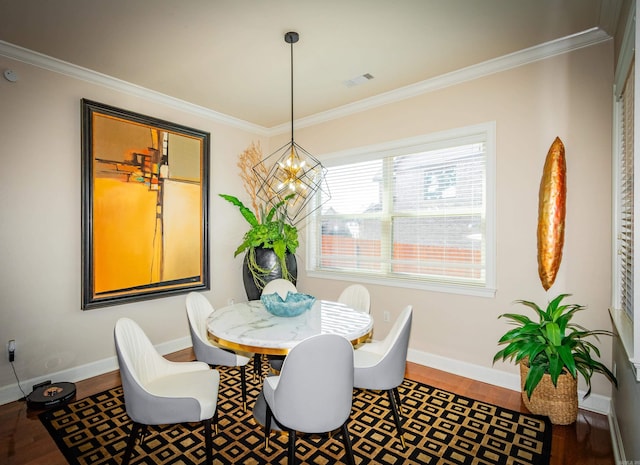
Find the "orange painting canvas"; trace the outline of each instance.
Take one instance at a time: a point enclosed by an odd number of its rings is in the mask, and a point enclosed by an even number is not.
[[[207,218],[209,134],[174,124],[89,101],[83,99],[83,309],[209,288]]]

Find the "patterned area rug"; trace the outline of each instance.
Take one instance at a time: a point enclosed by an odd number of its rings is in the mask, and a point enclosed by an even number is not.
[[[402,400],[406,449],[401,449],[386,394],[355,390],[349,427],[356,464],[388,464],[487,465],[491,464],[540,465],[548,464],[551,450],[551,425],[547,418],[524,414],[461,396],[407,379],[399,389]],[[131,424],[125,410],[121,386],[40,414],[40,418],[71,465],[120,464]],[[286,464],[287,433],[272,433],[269,450],[265,452],[262,427],[252,418],[251,407],[261,388],[261,382],[253,380],[251,368],[247,367],[249,405],[245,413],[242,409],[239,369],[233,368],[220,368],[221,382],[218,405],[218,432],[214,437],[214,464]],[[150,428],[142,445],[136,445],[131,464],[201,464],[205,462],[203,431],[199,423]],[[325,465],[346,462],[341,435],[306,435],[298,439],[296,452],[299,463]]]

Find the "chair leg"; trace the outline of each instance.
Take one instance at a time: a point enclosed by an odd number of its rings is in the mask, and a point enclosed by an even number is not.
[[[216,408],[213,419],[214,433],[216,436],[218,433],[218,411]]]
[[[144,432],[146,429],[146,425],[140,424],[142,423],[132,422],[131,430],[126,449],[122,461],[122,465],[128,465],[134,448],[136,439],[140,432]]]
[[[394,418],[403,450],[405,449],[405,441],[404,439],[402,425],[398,411],[398,405],[396,405],[396,395],[394,392],[395,388],[387,391]]]
[[[295,465],[296,463],[296,433],[293,429],[288,431],[289,437],[289,444],[288,449],[289,447],[288,456],[288,465]]]
[[[204,428],[206,455],[206,465],[213,465],[213,452],[212,447],[213,449],[212,432],[211,425],[212,421],[211,419],[207,419],[202,421]]]
[[[399,391],[396,387],[395,389],[393,389],[396,399],[397,404],[398,406],[399,414],[402,418],[403,414],[403,411],[401,403],[401,399],[400,396]]]
[[[254,381],[260,381],[262,378],[262,358],[261,354],[255,353],[254,356],[253,360],[254,364],[253,370],[254,376]]]
[[[269,450],[269,441],[271,426],[272,412],[268,404],[265,401],[266,407],[266,411],[264,431],[265,437],[265,450]]]
[[[351,442],[347,426],[347,421],[342,426],[343,441],[345,448],[345,454],[349,465],[355,465],[352,448]]]
[[[246,412],[247,402],[247,397],[246,376],[246,368],[244,365],[240,367],[242,395],[243,397],[243,412]]]

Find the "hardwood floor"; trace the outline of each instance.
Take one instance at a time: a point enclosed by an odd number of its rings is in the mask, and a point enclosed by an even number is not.
[[[0,406],[0,463],[6,465],[63,465],[67,463],[48,433],[37,417],[38,411],[27,410],[25,402],[18,401]],[[612,450],[608,421],[605,416],[580,410],[577,423],[569,426],[553,426],[553,432],[551,465],[615,465]],[[408,378],[463,395],[514,410],[526,412],[518,392],[500,388],[408,362],[407,373]],[[76,398],[79,399],[121,384],[117,371],[76,383]],[[181,361],[194,360],[192,349],[186,349],[167,356],[170,360]]]
[[[567,426],[553,425],[552,449],[550,465],[615,465],[607,416],[583,410],[579,410],[577,422]],[[477,381],[460,377],[444,372],[408,362],[406,377],[426,384],[517,411],[528,412],[521,399],[520,392],[497,387]]]

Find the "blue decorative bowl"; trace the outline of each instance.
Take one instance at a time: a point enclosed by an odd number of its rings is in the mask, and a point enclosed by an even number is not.
[[[311,308],[315,302],[315,297],[305,294],[288,292],[286,299],[283,300],[279,294],[277,293],[262,295],[261,300],[268,312],[276,316],[283,317],[294,317],[300,315]]]

